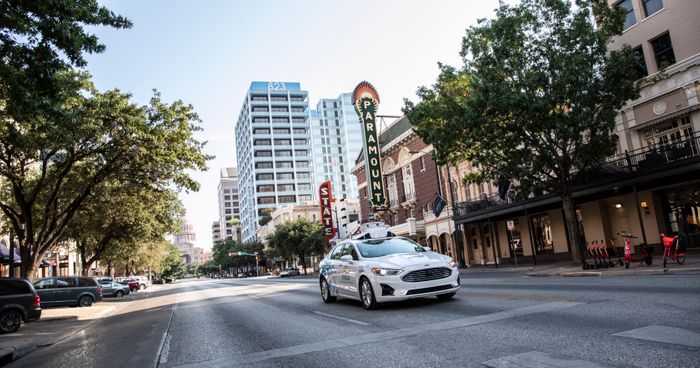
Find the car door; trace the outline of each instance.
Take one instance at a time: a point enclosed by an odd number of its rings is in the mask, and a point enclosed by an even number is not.
[[[341,255],[343,246],[338,244],[336,247],[332,249],[328,258],[323,262],[327,262],[324,265],[325,270],[324,270],[328,284],[336,290],[338,289],[337,281],[338,281],[337,275],[338,267],[339,260]]]
[[[357,283],[359,260],[356,249],[352,243],[346,243],[343,247],[341,257],[350,255],[352,260],[341,260],[340,262],[341,269],[339,274],[341,279],[340,283],[342,284],[341,289],[343,290],[344,294],[355,297],[359,297]]]
[[[102,288],[103,297],[104,296],[109,296],[113,295],[118,287],[113,282],[109,281],[103,281],[99,283]]]
[[[50,306],[56,304],[55,285],[55,281],[52,277],[47,279],[42,279],[34,283],[34,287],[40,297],[41,306]]]
[[[56,279],[56,284],[55,288],[56,302],[59,304],[64,305],[77,304],[79,290],[76,277],[61,277]]]

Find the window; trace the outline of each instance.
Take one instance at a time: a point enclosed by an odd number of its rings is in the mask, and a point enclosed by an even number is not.
[[[293,118],[292,122],[293,121],[295,123],[305,123],[305,118]]]
[[[639,46],[635,48],[634,47],[633,52],[637,60],[636,70],[637,74],[637,78],[641,79],[642,78],[648,75],[648,71],[646,65],[644,56],[642,46]]]
[[[305,139],[294,139],[294,144],[297,145],[305,145],[307,144],[307,140]]]
[[[298,173],[297,176],[298,179],[309,179],[311,176],[312,175],[308,172],[300,172],[302,173]]]
[[[402,167],[402,171],[404,188],[404,192],[407,200],[411,199],[415,199],[415,189],[414,182],[412,174],[412,167],[410,161],[408,164]]]
[[[291,145],[291,140],[287,139],[275,139],[274,142],[275,145]]]
[[[225,214],[231,214],[231,209],[225,209]]]
[[[619,9],[621,9],[626,12],[626,15],[623,27],[623,30],[626,30],[635,24],[636,24],[636,19],[634,14],[634,10],[632,4],[632,0],[623,0],[614,5]]]
[[[258,198],[258,204],[274,204],[275,202],[275,197],[273,196],[269,196],[271,197],[262,197]]]
[[[294,179],[294,174],[292,173],[279,173],[277,176],[279,180],[290,180]]]
[[[255,167],[258,169],[269,169],[273,168],[272,162],[259,162],[255,164]]]
[[[297,188],[298,188],[299,191],[307,191],[311,190],[311,184],[299,184]]]
[[[293,130],[294,134],[306,134],[306,129],[304,128],[294,128]]]
[[[286,107],[272,107],[271,110],[273,112],[288,112],[288,108]]]
[[[268,108],[266,107],[253,107],[252,111],[255,112],[268,112]]]
[[[285,96],[271,96],[271,101],[287,101],[287,97]]]
[[[549,216],[545,214],[543,215],[534,216],[530,219],[532,220],[533,238],[535,251],[536,255],[549,254],[554,254],[554,247]]]
[[[231,206],[231,202],[225,202],[225,207],[230,207]]]
[[[254,95],[252,97],[253,102],[254,101],[267,101],[267,96],[257,95],[258,96]]]
[[[253,123],[269,123],[269,119],[267,118],[262,117],[258,117],[253,119]]]
[[[56,287],[59,288],[68,288],[77,286],[76,283],[76,279],[73,277],[65,277],[67,278],[62,278],[56,279]]]
[[[256,156],[254,157],[272,157],[272,152],[270,151],[256,151],[254,155]]]
[[[344,245],[339,245],[335,247],[331,253],[330,258],[330,259],[339,260],[341,256]]]
[[[306,150],[295,150],[295,155],[298,156],[306,156],[308,155],[308,151]]]
[[[305,108],[301,107],[292,107],[292,112],[304,112],[305,110]]]
[[[230,196],[229,195],[225,195],[224,198],[224,200],[230,200]]]
[[[398,206],[398,193],[395,174],[392,174],[387,177],[387,186],[388,190],[389,202],[391,207],[394,207]]]
[[[255,129],[254,130],[254,134],[268,134],[270,133],[270,129],[266,128],[257,128]]]
[[[289,123],[289,119],[285,117],[276,117],[272,119],[272,123]]]
[[[643,5],[646,18],[647,17],[648,17],[659,11],[663,8],[663,4],[662,0],[643,0]]]
[[[272,185],[260,185],[258,186],[257,187],[257,192],[273,192],[274,190],[274,186]]]
[[[656,60],[656,64],[658,69],[663,69],[671,65],[675,64],[676,61],[671,41],[670,34],[667,32],[662,35],[650,41],[652,48]]]
[[[268,173],[270,174],[260,174],[256,175],[256,180],[273,180],[274,178],[272,173]]]
[[[289,134],[290,132],[289,128],[274,128],[273,130],[274,134]]]
[[[312,200],[311,195],[299,195],[299,201],[302,202],[307,202]]]
[[[277,187],[277,191],[281,192],[288,191],[294,191],[294,185],[292,184],[278,184]]]
[[[224,189],[224,193],[228,193],[226,194],[230,193],[230,189]]]
[[[290,196],[279,196],[279,203],[292,203],[296,202],[296,197],[292,195]]]
[[[296,161],[296,166],[299,168],[305,168],[309,167],[309,162],[307,161]]]
[[[278,157],[290,157],[292,156],[292,152],[288,150],[276,150],[275,152],[275,156]]]
[[[425,171],[425,160],[424,156],[421,156],[420,161],[420,170],[421,172]]]
[[[280,162],[276,162],[275,166],[278,168],[292,168],[293,166],[291,161],[278,161]]]
[[[268,139],[257,139],[253,141],[255,146],[271,145],[271,141]]]

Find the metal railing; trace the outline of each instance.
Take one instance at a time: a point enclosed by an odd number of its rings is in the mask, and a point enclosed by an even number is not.
[[[660,170],[667,166],[691,159],[700,159],[700,131],[690,136],[667,142],[653,144],[649,146],[615,155],[608,158],[601,164],[583,172],[574,172],[572,176],[572,185],[590,185],[617,178],[627,177],[631,174],[641,174]],[[459,217],[486,209],[493,208],[546,196],[547,194],[539,195],[524,199],[518,199],[507,197],[503,199],[497,194],[485,195],[478,198],[460,202],[455,205],[455,215]]]

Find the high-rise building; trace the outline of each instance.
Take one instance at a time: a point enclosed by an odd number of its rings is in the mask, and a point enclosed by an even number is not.
[[[216,243],[218,241],[222,240],[220,228],[220,222],[215,220],[212,224],[212,243]]]
[[[344,93],[335,99],[321,99],[318,103],[316,109],[310,111],[314,165],[315,186],[330,179],[333,196],[339,199],[346,198],[357,199],[358,188],[357,177],[352,174],[354,162],[362,148],[362,133],[358,115],[355,111],[350,93]]]
[[[241,240],[240,237],[239,225],[232,224],[233,219],[240,220],[239,194],[238,175],[235,167],[220,169],[220,176],[218,188],[219,222],[220,240],[226,239],[237,240]]]
[[[239,177],[240,215],[241,236],[243,241],[253,241],[256,237],[256,228],[259,220],[266,212],[274,210],[279,204],[303,203],[312,199],[314,194],[313,163],[311,144],[308,104],[308,92],[301,90],[300,83],[278,82],[252,82],[243,102],[235,128],[236,148]]]

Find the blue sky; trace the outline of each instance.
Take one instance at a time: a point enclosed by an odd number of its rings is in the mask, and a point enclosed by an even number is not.
[[[193,105],[202,120],[201,138],[208,141],[206,152],[217,157],[209,163],[209,171],[192,174],[201,184],[200,192],[180,194],[197,234],[198,246],[211,248],[211,224],[218,216],[216,189],[220,167],[235,166],[234,124],[250,81],[297,81],[308,92],[312,108],[320,98],[335,98],[341,93],[351,91],[359,81],[367,80],[375,85],[381,97],[380,114],[399,115],[405,97],[413,99],[418,86],[433,84],[437,75],[437,61],[460,66],[459,50],[465,29],[480,18],[491,17],[498,4],[497,0],[449,0],[417,1],[411,0],[353,1],[309,0],[205,1],[157,0],[147,1],[124,0],[101,2],[112,10],[131,19],[135,26],[127,31],[99,28],[93,30],[108,48],[104,53],[88,57],[88,68],[100,90],[117,88],[132,93],[135,102],[146,104],[155,87],[166,101],[180,99]]]

